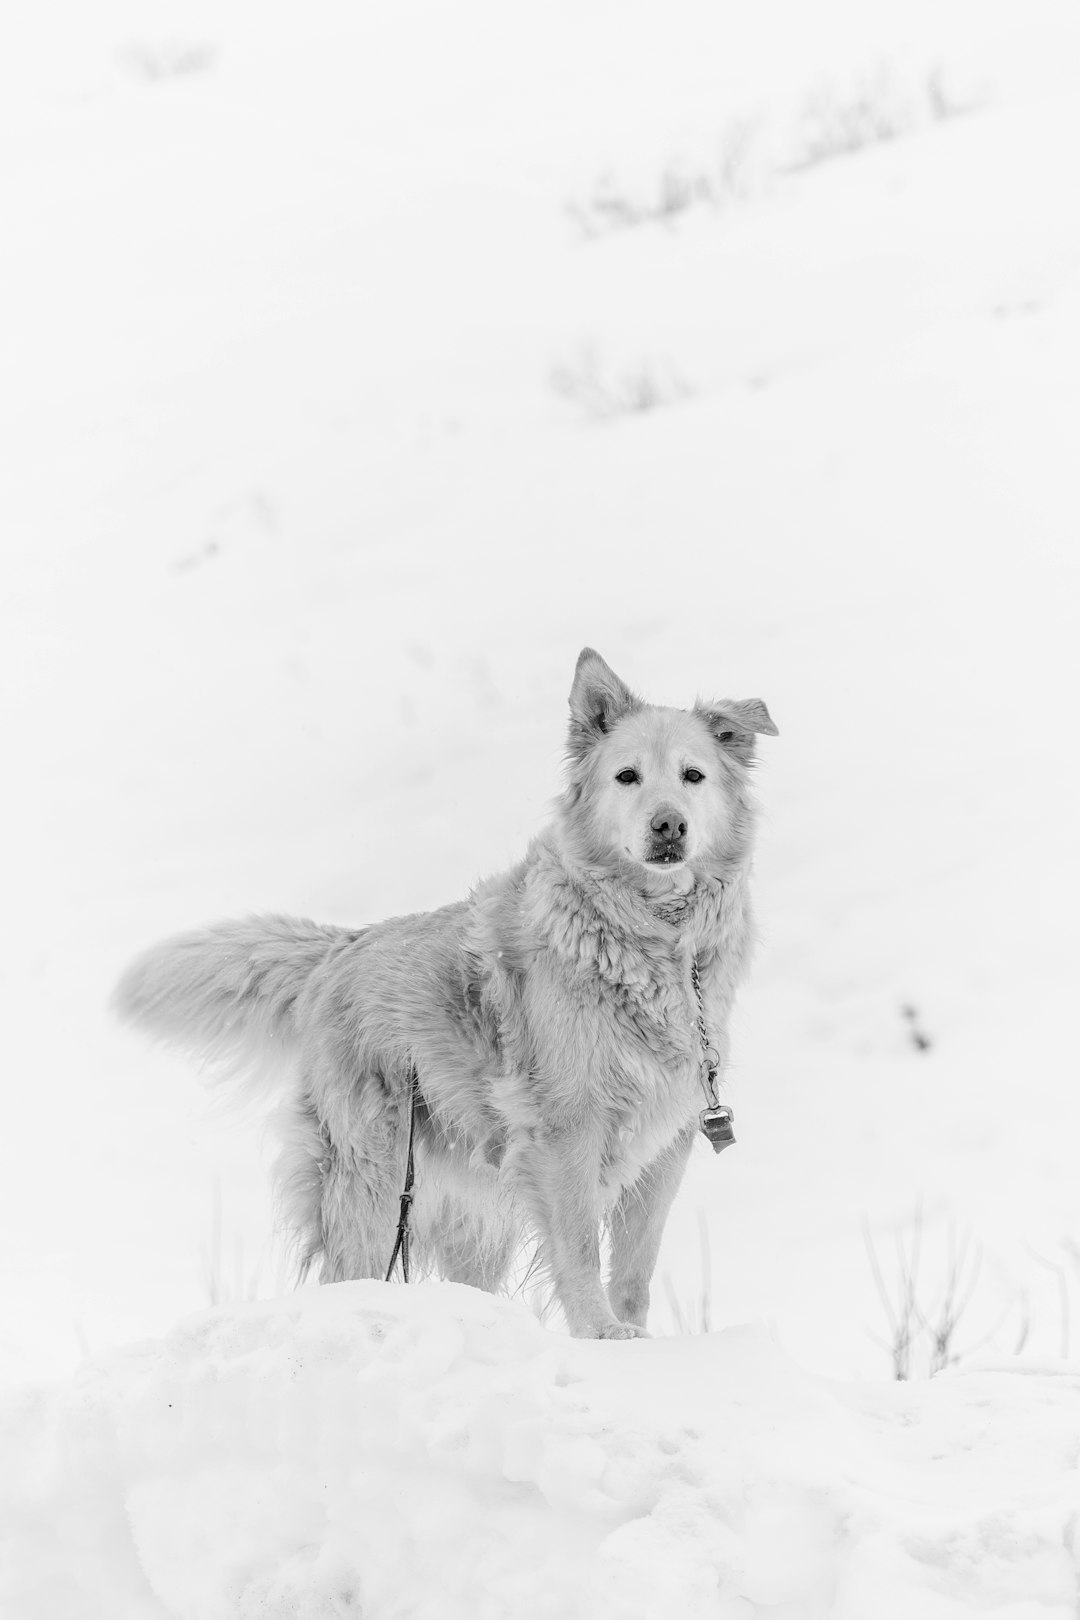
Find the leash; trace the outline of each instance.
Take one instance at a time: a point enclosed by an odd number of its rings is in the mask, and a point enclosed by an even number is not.
[[[702,1048],[702,1058],[699,1070],[699,1076],[706,1098],[707,1105],[699,1114],[699,1127],[717,1154],[735,1142],[733,1130],[733,1112],[731,1108],[720,1104],[717,1087],[717,1077],[720,1060],[718,1051],[712,1046],[705,1023],[703,1002],[697,958],[693,957],[691,964],[691,979],[697,1003],[696,1024]]]
[[[400,1197],[400,1211],[395,1243],[384,1281],[389,1282],[396,1263],[400,1254],[402,1279],[407,1284],[409,1280],[409,1217],[413,1194],[414,1168],[414,1145],[419,1089],[418,1074],[414,1067],[411,1078],[410,1120],[406,1172],[403,1191]]]

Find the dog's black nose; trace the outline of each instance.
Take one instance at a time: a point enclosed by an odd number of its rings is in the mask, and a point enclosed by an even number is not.
[[[651,830],[659,836],[671,840],[679,839],[685,837],[687,830],[687,823],[675,810],[669,807],[662,807],[652,817],[650,823]]]

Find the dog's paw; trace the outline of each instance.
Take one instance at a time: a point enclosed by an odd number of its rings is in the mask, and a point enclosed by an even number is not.
[[[638,1338],[646,1338],[650,1336],[644,1328],[627,1322],[614,1322],[601,1324],[597,1331],[596,1337],[606,1340],[626,1340]]]

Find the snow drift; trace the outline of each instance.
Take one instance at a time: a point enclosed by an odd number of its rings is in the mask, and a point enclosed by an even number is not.
[[[130,1620],[322,1620],[328,1616],[627,1620],[642,1617],[934,1620],[991,1609],[1002,1620],[1075,1616],[1080,1568],[1080,1365],[985,1367],[910,1385],[841,1384],[802,1372],[763,1328],[614,1345],[572,1341],[544,1330],[523,1306],[446,1283],[405,1288],[366,1281],[303,1291],[290,1298],[193,1316],[165,1339],[99,1358],[70,1383],[18,1397],[5,1408],[3,1519],[12,1536],[1,1612],[27,1620],[64,1614]]]

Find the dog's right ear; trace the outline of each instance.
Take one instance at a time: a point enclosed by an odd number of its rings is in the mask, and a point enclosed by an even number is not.
[[[570,753],[575,758],[580,758],[594,742],[607,733],[620,718],[640,706],[640,701],[594,649],[585,647],[579,656],[569,700],[571,714],[569,737]]]

